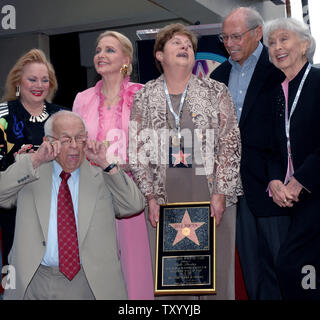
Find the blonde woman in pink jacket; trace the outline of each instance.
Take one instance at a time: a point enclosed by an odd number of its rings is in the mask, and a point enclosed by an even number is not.
[[[127,152],[128,138],[128,129],[132,104],[134,95],[143,85],[130,82],[129,78],[132,68],[133,47],[129,39],[120,33],[113,31],[106,31],[98,36],[94,61],[95,69],[102,78],[95,86],[77,94],[73,107],[73,111],[79,114],[84,120],[87,126],[89,138],[104,142],[108,147],[108,162],[117,163],[131,176],[129,169]],[[145,216],[143,212],[132,217],[123,219],[117,219],[116,224],[119,255],[126,283],[129,300],[136,300],[153,299],[153,280],[150,250],[146,224]]]

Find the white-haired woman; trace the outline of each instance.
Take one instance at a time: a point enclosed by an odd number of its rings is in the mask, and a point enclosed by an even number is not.
[[[320,204],[320,132],[319,128],[320,110],[320,92],[319,88],[320,78],[320,70],[311,66],[311,63],[315,49],[315,41],[311,35],[308,27],[303,23],[291,18],[279,18],[266,23],[264,30],[264,39],[269,48],[270,59],[286,76],[285,82],[281,83],[273,96],[272,104],[274,111],[274,127],[272,131],[274,136],[273,148],[269,163],[269,174],[270,180],[269,189],[275,203],[286,210],[292,219],[288,234],[280,249],[276,264],[279,279],[284,299],[320,299],[320,278],[306,278],[306,265],[312,265],[316,270],[320,270],[320,216],[319,212]],[[318,289],[306,289],[313,286]]]
[[[128,128],[132,103],[134,95],[143,85],[131,82],[129,78],[132,68],[133,47],[130,40],[121,33],[113,31],[106,31],[99,35],[94,56],[94,65],[97,72],[102,78],[95,86],[79,93],[74,100],[73,111],[77,113],[85,120],[88,130],[89,139],[104,142],[108,147],[109,162],[117,162],[122,164],[124,170],[131,176],[127,162]],[[119,253],[128,293],[128,298],[132,300],[153,299],[153,281],[151,259],[145,216],[143,212],[135,216],[116,220]]]

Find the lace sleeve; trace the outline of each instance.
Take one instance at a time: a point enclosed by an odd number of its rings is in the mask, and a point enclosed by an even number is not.
[[[143,89],[136,93],[133,101],[130,118],[129,131],[129,162],[134,180],[141,191],[144,195],[146,197],[153,194],[153,184],[152,171],[149,163],[152,152],[147,150],[152,150],[152,140],[147,133],[152,131],[150,125],[150,114],[148,106],[148,97],[145,93],[145,89]]]
[[[219,120],[219,135],[217,145],[216,143],[214,174],[215,179],[214,180],[213,193],[218,193],[233,197],[242,194],[242,191],[240,177],[240,159],[241,151],[240,132],[238,126],[235,109],[231,96],[227,87],[223,85],[222,91],[220,91],[219,112],[218,116]]]

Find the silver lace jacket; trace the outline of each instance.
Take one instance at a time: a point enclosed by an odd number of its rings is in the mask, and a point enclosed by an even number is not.
[[[200,78],[192,75],[188,87],[186,100],[183,108],[188,111],[193,122],[196,135],[201,144],[200,151],[208,183],[210,194],[215,193],[227,195],[227,206],[237,203],[237,197],[243,193],[239,174],[241,149],[240,136],[234,105],[228,89],[225,85],[212,79]],[[163,87],[164,77],[162,74],[159,78],[150,81],[140,90],[136,94],[132,105],[129,135],[129,159],[133,176],[139,188],[145,196],[154,195],[160,205],[167,202],[167,196],[165,188],[167,164],[161,160],[167,157],[168,148],[161,137],[161,133],[168,129],[166,113],[166,99]]]

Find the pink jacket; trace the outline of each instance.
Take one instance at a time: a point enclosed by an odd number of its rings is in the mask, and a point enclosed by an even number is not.
[[[89,139],[96,140],[98,134],[99,126],[99,104],[104,103],[104,96],[101,94],[102,80],[97,82],[95,86],[81,92],[77,94],[73,106],[73,111],[80,115],[85,122],[87,127]],[[143,87],[143,85],[138,83],[133,83],[129,81],[129,77],[126,77],[123,82],[121,86],[119,95],[121,96],[122,110],[122,127],[125,131],[127,139],[128,137],[128,127],[130,118],[130,114],[133,100],[135,93]]]

